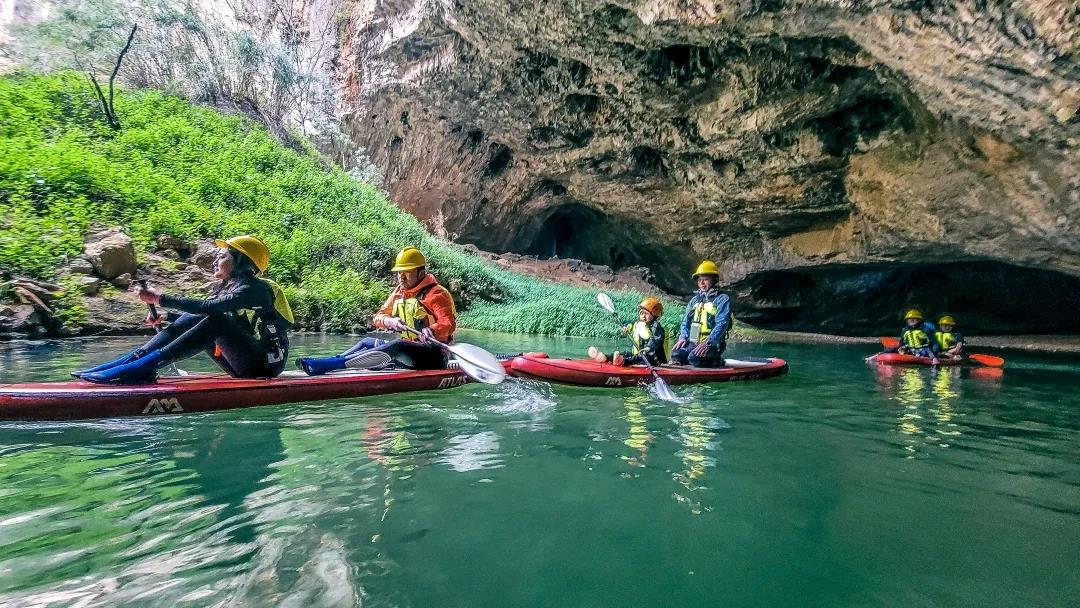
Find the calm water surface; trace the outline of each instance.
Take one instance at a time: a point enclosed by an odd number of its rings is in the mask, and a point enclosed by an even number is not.
[[[70,423],[0,423],[0,606],[711,606],[1068,606],[1080,596],[1080,360],[1006,352],[1010,367],[1001,377],[924,369],[872,369],[862,362],[871,346],[734,345],[732,355],[784,355],[792,373],[776,380],[676,388],[682,403],[662,403],[644,389],[604,390],[511,381],[497,387],[471,385],[448,391],[265,407],[212,414]],[[63,378],[67,371],[132,347],[132,338],[0,345],[0,382]],[[462,338],[501,352],[542,349],[557,354],[580,354],[588,342],[469,333]],[[295,354],[341,350],[352,338],[308,336],[296,339]],[[199,361],[185,369],[210,369]]]

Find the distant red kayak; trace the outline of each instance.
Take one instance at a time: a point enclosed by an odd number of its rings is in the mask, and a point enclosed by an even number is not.
[[[312,377],[296,375],[280,376],[273,379],[237,379],[220,375],[198,374],[160,378],[155,384],[126,386],[101,385],[82,381],[10,384],[0,384],[0,420],[60,420],[190,413],[298,402],[360,397],[411,391],[433,390],[457,387],[472,381],[459,368],[427,371],[397,370],[381,372],[366,371],[346,372]]]
[[[867,358],[867,362],[883,365],[898,365],[953,366],[962,364],[963,360],[940,359],[938,364],[934,364],[931,358],[897,353],[884,353],[879,353]]]
[[[598,363],[587,359],[563,359],[551,358],[541,355],[524,355],[515,358],[511,363],[511,370],[514,376],[584,386],[611,387],[633,386],[652,383],[654,379],[648,369],[642,366],[618,366]],[[676,366],[660,366],[655,369],[669,384],[684,384],[752,380],[778,376],[788,372],[786,361],[776,358],[771,358],[758,361],[740,362],[741,367],[699,368]]]

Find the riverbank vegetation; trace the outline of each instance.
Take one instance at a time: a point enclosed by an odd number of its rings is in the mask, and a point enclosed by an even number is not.
[[[47,75],[19,74],[0,78],[0,200],[6,212],[0,220],[0,277],[21,275],[50,280],[67,260],[82,253],[84,235],[94,224],[117,225],[133,238],[139,251],[145,251],[163,234],[189,240],[249,233],[261,236],[274,252],[268,276],[284,285],[303,324],[316,319],[323,330],[347,331],[363,325],[390,291],[390,260],[405,245],[418,245],[429,258],[431,269],[454,294],[462,310],[462,325],[471,328],[557,335],[594,336],[613,335],[613,324],[596,304],[594,291],[550,283],[508,272],[426,232],[421,223],[394,205],[381,191],[328,164],[310,148],[298,151],[284,146],[260,124],[236,114],[226,114],[159,91],[119,92],[114,105],[124,128],[111,129],[90,86],[83,75],[69,72]],[[612,293],[626,319],[632,315],[639,293]]]

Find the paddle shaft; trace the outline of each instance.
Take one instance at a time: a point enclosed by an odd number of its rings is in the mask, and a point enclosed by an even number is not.
[[[463,360],[476,367],[489,373],[498,373],[503,370],[492,370],[489,366],[470,358],[459,351],[455,351],[452,347],[432,337],[427,337],[428,341],[438,346],[458,359]],[[422,335],[420,331],[406,325],[404,327],[406,331],[418,336]],[[472,375],[467,368],[462,368],[467,374]],[[494,355],[487,354],[494,359]]]
[[[147,306],[152,317],[154,318],[155,322],[152,327],[154,328],[155,334],[159,334],[162,330],[159,323],[157,322],[159,315],[156,307],[153,303],[148,303]],[[182,375],[179,369],[173,361],[168,367],[176,375]],[[136,282],[143,290],[147,290],[146,281],[144,280],[137,280]]]

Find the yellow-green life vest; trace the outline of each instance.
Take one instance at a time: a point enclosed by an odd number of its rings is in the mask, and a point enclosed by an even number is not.
[[[626,326],[626,331],[630,337],[634,345],[633,354],[638,355],[643,351],[646,343],[654,337],[649,323],[642,321],[638,321]]]
[[[943,350],[949,350],[955,347],[960,342],[954,333],[952,332],[937,331],[935,334],[937,341]]]
[[[414,297],[408,298],[400,297],[395,300],[392,310],[392,316],[397,317],[407,326],[419,331],[431,325],[432,313],[423,305],[421,300],[433,289],[441,287],[433,283],[417,292]],[[418,341],[420,337],[410,332],[401,332],[401,338],[412,341]]]
[[[269,311],[252,309],[238,309],[235,314],[249,323],[252,333],[257,340],[267,342],[270,348],[269,362],[274,363],[279,362],[283,356],[282,347],[277,321]],[[271,289],[273,296],[273,311],[291,326],[295,322],[294,314],[282,288],[270,279],[258,278],[256,279],[268,285]]]
[[[692,311],[692,319],[689,332],[689,341],[696,344],[699,344],[707,341],[715,323],[715,319],[718,311],[716,306],[712,300],[703,299],[694,305]],[[730,331],[730,323],[728,329]]]
[[[273,303],[274,311],[284,319],[287,323],[291,325],[295,322],[294,318],[294,314],[282,288],[274,282],[268,279],[258,278],[258,280],[268,285],[271,289],[273,296]],[[257,321],[261,311],[253,309],[239,309],[235,313],[249,322],[259,338]],[[267,325],[271,325],[268,319],[263,321]]]
[[[923,326],[905,329],[902,334],[901,339],[903,346],[911,348],[924,348],[930,346],[930,339]]]

